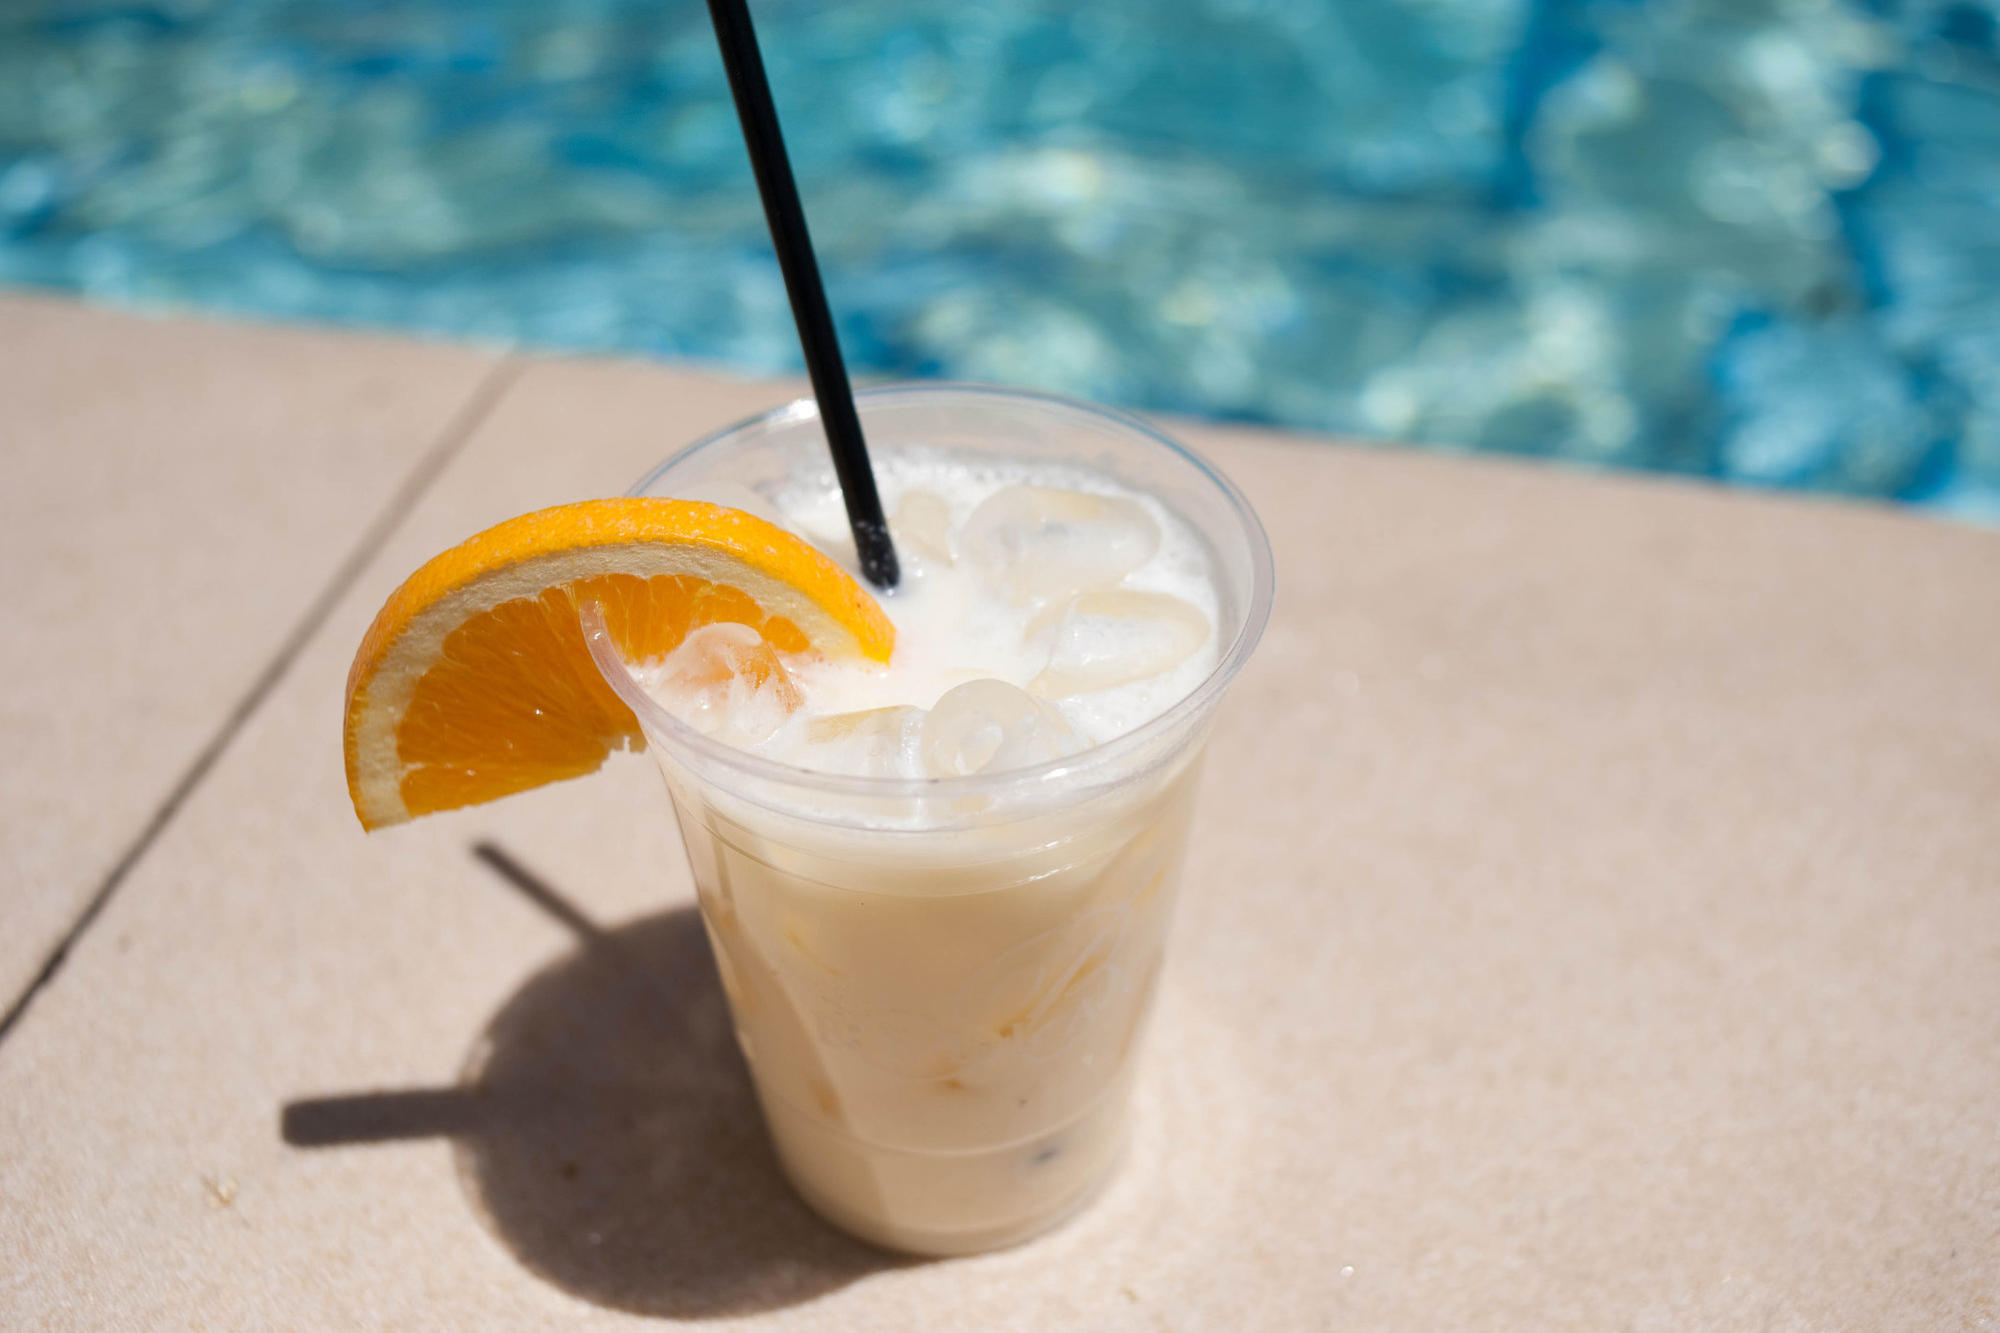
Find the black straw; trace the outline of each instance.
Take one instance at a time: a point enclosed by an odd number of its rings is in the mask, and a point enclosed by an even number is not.
[[[893,589],[899,581],[899,566],[870,464],[852,393],[745,0],[708,0],[708,6],[799,334],[810,379],[845,502],[861,571],[877,588]]]

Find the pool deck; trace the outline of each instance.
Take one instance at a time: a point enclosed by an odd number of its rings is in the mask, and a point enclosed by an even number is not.
[[[120,315],[21,294],[0,297],[0,422],[12,481],[0,498],[8,581],[0,1011],[0,1327],[602,1327],[668,1318],[755,1329],[2000,1329],[2000,535],[1887,509],[1176,425],[1246,490],[1269,526],[1281,579],[1273,626],[1216,732],[1128,1168],[1097,1207],[1045,1240],[976,1260],[901,1264],[829,1233],[785,1193],[756,1129],[688,908],[693,891],[651,767],[627,758],[596,777],[364,837],[349,810],[338,749],[342,682],[354,646],[382,598],[425,557],[507,514],[622,488],[680,442],[798,392],[690,368],[516,356],[369,337]],[[453,1088],[475,1045],[517,1074],[517,1095],[478,1098]]]

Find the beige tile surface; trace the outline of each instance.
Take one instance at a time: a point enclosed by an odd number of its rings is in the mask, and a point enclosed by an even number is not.
[[[8,754],[0,773],[0,859],[10,868],[0,890],[0,1014],[5,1012],[254,683],[363,534],[493,367],[495,358],[469,351],[185,321],[153,321],[25,295],[0,295],[0,449],[9,473],[0,495],[0,562],[11,572],[0,591],[8,631],[0,648],[0,739]]]
[[[346,810],[335,728],[345,659],[382,594],[433,548],[514,509],[619,487],[670,445],[778,394],[659,369],[554,365],[532,369],[435,487],[162,837],[0,1054],[0,1325],[549,1328],[684,1318],[766,1329],[1982,1328],[2000,1319],[2000,694],[2000,537],[1901,516],[1198,431],[1265,513],[1282,571],[1277,617],[1217,736],[1129,1171],[1077,1224],[1017,1251],[953,1263],[895,1266],[818,1228],[774,1181],[687,909],[691,890],[650,769],[633,759],[595,778],[364,838]],[[508,1077],[482,1098],[451,1089],[476,1043]]]

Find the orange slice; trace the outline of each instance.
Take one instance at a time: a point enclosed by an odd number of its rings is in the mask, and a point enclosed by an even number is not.
[[[625,498],[563,505],[503,522],[425,564],[386,602],[359,647],[347,681],[344,745],[350,795],[364,828],[377,828],[595,771],[612,750],[643,745],[636,718],[599,674],[583,638],[577,604],[591,599],[603,607],[607,630],[627,661],[664,657],[695,627],[722,621],[750,625],[778,652],[888,661],[895,631],[875,600],[837,565],[801,539],[751,514],[711,504],[653,498]]]

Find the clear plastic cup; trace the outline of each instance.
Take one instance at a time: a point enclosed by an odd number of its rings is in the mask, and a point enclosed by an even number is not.
[[[636,686],[599,625],[588,635],[600,669],[637,716],[670,792],[732,1014],[782,1166],[799,1193],[830,1222],[883,1247],[923,1254],[964,1254],[1016,1243],[1057,1224],[1098,1192],[1120,1160],[1137,1049],[1157,980],[1193,806],[1197,765],[1216,707],[1263,632],[1273,591],[1270,552],[1258,520],[1239,492],[1203,460],[1138,419],[1056,397],[976,386],[912,385],[864,391],[857,398],[871,452],[878,460],[910,447],[1086,464],[1167,504],[1205,541],[1219,588],[1219,665],[1165,715],[1109,743],[1040,767],[935,781],[841,776],[799,770],[715,742],[676,720]],[[700,496],[831,472],[815,403],[804,399],[713,435],[668,460],[634,487],[632,494]]]

